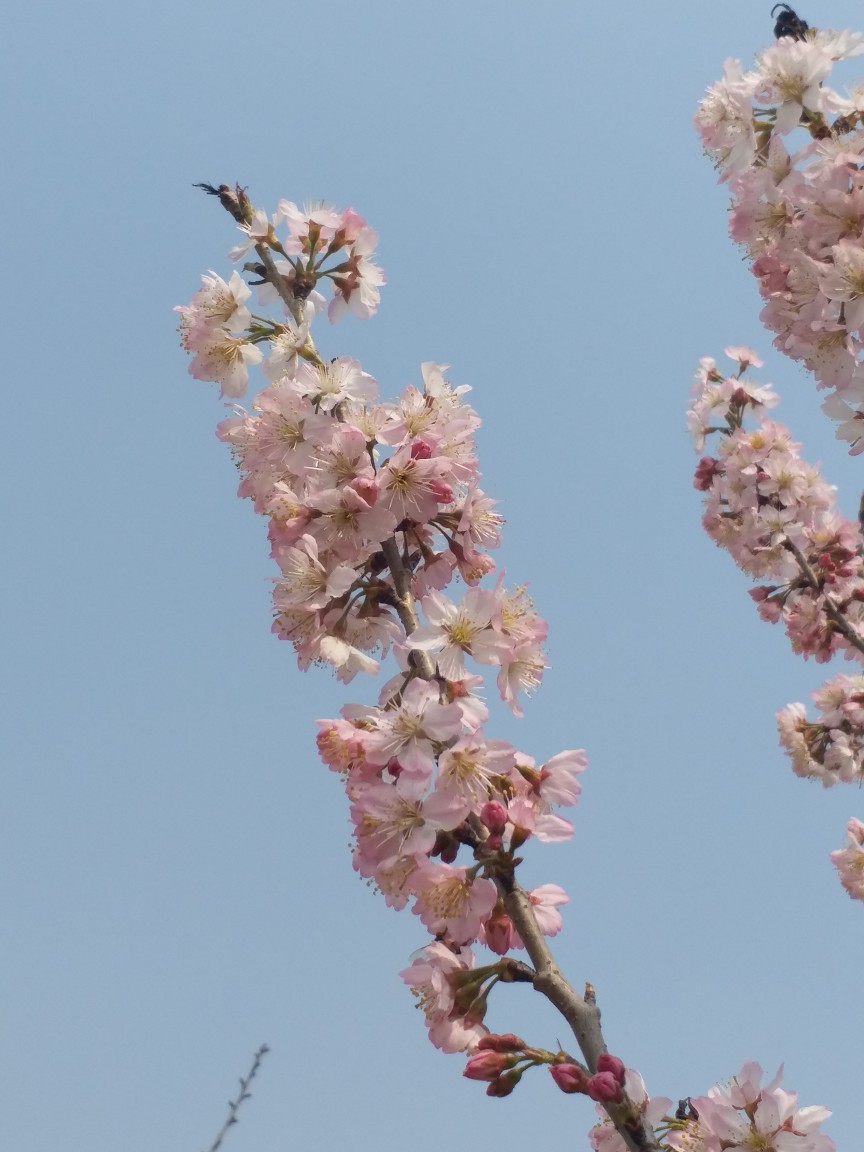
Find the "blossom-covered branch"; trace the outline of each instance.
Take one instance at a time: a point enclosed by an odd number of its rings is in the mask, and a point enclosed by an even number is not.
[[[730,235],[745,248],[765,303],[761,315],[766,326],[776,334],[775,347],[812,371],[820,388],[832,389],[822,407],[838,422],[837,436],[848,441],[854,454],[864,451],[864,254],[860,238],[864,227],[864,83],[842,95],[827,85],[835,63],[864,53],[864,37],[859,33],[809,29],[796,36],[786,35],[757,55],[755,68],[746,72],[738,61],[726,61],[723,78],[711,87],[699,107],[696,123],[704,144],[731,191]]]
[[[698,1122],[694,1111],[669,1115],[669,1099],[649,1099],[639,1076],[606,1050],[593,988],[580,995],[558,970],[546,941],[560,931],[567,893],[553,882],[523,890],[516,877],[527,841],[552,842],[570,838],[574,826],[560,811],[577,803],[587,760],[582,750],[566,750],[541,763],[512,745],[487,735],[482,670],[492,669],[500,696],[517,716],[544,674],[546,627],[523,586],[508,591],[490,553],[498,544],[502,519],[481,487],[473,437],[480,419],[446,375],[446,366],[428,362],[395,402],[380,401],[376,381],[352,358],[322,359],[308,331],[327,303],[318,290],[331,283],[330,320],[349,310],[362,317],[374,313],[383,276],[372,260],[375,234],[353,210],[302,209],[284,200],[273,217],[252,206],[244,190],[207,186],[236,220],[245,238],[230,254],[238,261],[254,250],[259,259],[243,265],[257,280],[259,308],[279,307],[273,319],[249,310],[250,288],[236,272],[227,282],[211,272],[181,315],[180,330],[196,377],[215,380],[232,400],[244,395],[250,368],[259,366],[269,382],[246,409],[237,405],[217,429],[240,469],[240,492],[267,521],[271,556],[278,568],[273,594],[275,635],[292,643],[301,669],[328,664],[346,684],[359,673],[374,674],[390,652],[397,666],[373,705],[346,703],[339,718],[318,720],[318,751],[325,764],[343,779],[354,833],[353,865],[396,910],[409,907],[433,938],[401,975],[419,1000],[432,1042],[446,1052],[467,1052],[466,1077],[485,1081],[489,1096],[508,1096],[528,1068],[547,1066],[559,1089],[595,1100],[602,1114],[590,1137],[597,1149],[659,1152],[662,1133],[683,1133]],[[573,1031],[581,1055],[530,1045],[509,1033],[490,1032],[484,1020],[493,989],[528,981],[558,1009]],[[467,588],[460,597],[445,593],[458,576]],[[530,965],[511,955],[524,948]]]
[[[826,83],[835,63],[864,53],[862,34],[813,29],[786,4],[778,4],[777,42],[758,55],[755,69],[745,73],[738,61],[727,61],[723,79],[710,88],[696,115],[697,129],[731,193],[730,234],[745,248],[765,302],[761,319],[776,334],[775,347],[812,371],[820,388],[831,389],[822,409],[839,423],[836,436],[849,442],[852,455],[864,452],[864,108],[864,86],[860,83],[843,96]],[[748,365],[761,363],[746,349],[727,349],[740,365],[735,377],[723,377],[712,360],[703,360],[688,421],[700,451],[706,434],[723,432],[718,455],[700,460],[694,484],[706,494],[705,529],[751,576],[764,582],[751,592],[764,620],[783,621],[795,652],[825,662],[837,653],[860,664],[864,658],[864,568],[861,525],[837,514],[833,490],[801,458],[787,430],[764,419],[753,431],[742,428],[744,415],[777,403],[775,393],[741,380]],[[864,675],[839,675],[812,694],[821,716],[809,722],[804,704],[791,704],[777,714],[780,738],[797,775],[820,779],[825,786],[864,779]],[[831,854],[848,894],[864,900],[858,820],[848,825],[848,848]]]

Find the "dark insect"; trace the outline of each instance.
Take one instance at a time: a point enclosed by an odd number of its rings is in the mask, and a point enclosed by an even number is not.
[[[251,212],[246,190],[237,185],[233,191],[228,185],[223,184],[217,187],[207,183],[194,183],[193,187],[201,188],[206,194],[218,197],[222,205],[234,218],[237,222],[242,224],[247,221]]]
[[[675,1118],[681,1121],[689,1119],[699,1120],[699,1113],[693,1106],[689,1097],[679,1100],[677,1111],[675,1113]]]
[[[771,10],[772,18],[779,8],[780,12],[777,18],[774,28],[774,34],[777,39],[788,37],[799,40],[805,39],[809,26],[805,21],[801,19],[787,3],[777,3]]]

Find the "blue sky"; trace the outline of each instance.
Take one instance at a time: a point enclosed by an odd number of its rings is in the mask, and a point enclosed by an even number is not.
[[[526,581],[550,628],[550,673],[521,722],[498,710],[489,730],[539,757],[582,746],[591,760],[572,844],[531,850],[525,880],[562,883],[572,895],[555,954],[575,985],[595,984],[609,1044],[659,1095],[697,1095],[753,1057],[771,1071],[782,1059],[802,1101],[835,1109],[828,1129],[842,1151],[859,1141],[862,918],[826,862],[862,797],[795,781],[777,745],[773,712],[817,687],[828,672],[794,659],[781,632],[759,622],[741,576],[701,531],[684,415],[695,361],[737,342],[763,349],[785,420],[856,511],[862,464],[843,455],[804,371],[770,352],[752,277],[726,236],[726,199],[690,125],[696,102],[729,55],[747,59],[771,37],[770,3],[700,6],[471,3],[304,4],[33,4],[7,15],[0,74],[8,172],[4,182],[8,382],[2,615],[4,740],[0,821],[3,1144],[12,1152],[198,1152],[210,1145],[239,1076],[262,1040],[272,1049],[228,1147],[236,1152],[353,1147],[431,1152],[444,1140],[488,1152],[530,1140],[583,1149],[592,1109],[538,1074],[501,1102],[461,1077],[461,1060],[434,1051],[397,973],[425,939],[416,917],[392,914],[351,872],[345,797],[315,756],[313,720],[375,694],[371,682],[344,688],[322,670],[301,676],[289,648],[270,637],[269,563],[263,525],[235,495],[236,473],[212,429],[225,412],[214,388],[188,377],[171,307],[188,300],[208,267],[226,274],[233,224],[192,182],[242,182],[259,205],[319,198],[358,209],[378,231],[387,284],[377,318],[318,331],[324,354],[357,356],[390,396],[418,379],[421,360],[447,362],[485,421],[479,437],[484,484],[508,519],[501,559],[512,582]],[[519,987],[493,1003],[489,1023],[551,1048],[563,1026],[531,991]],[[861,10],[847,0],[801,9],[812,24],[854,28]]]

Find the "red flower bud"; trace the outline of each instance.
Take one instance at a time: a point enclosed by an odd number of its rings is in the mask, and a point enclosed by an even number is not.
[[[527,1046],[522,1039],[512,1034],[489,1034],[482,1037],[476,1047],[476,1051],[488,1050],[496,1052],[511,1052],[524,1050]]]
[[[470,1056],[462,1073],[466,1078],[484,1081],[493,1081],[518,1058],[511,1054],[485,1050],[476,1052]]]
[[[489,949],[499,955],[505,955],[513,946],[515,935],[515,929],[511,919],[504,909],[503,904],[499,901],[488,918],[484,922],[485,943]]]
[[[708,491],[711,487],[715,475],[722,470],[720,463],[715,459],[711,457],[703,457],[699,462],[696,469],[693,483],[695,488],[701,491]]]
[[[492,834],[502,834],[506,827],[508,817],[506,808],[498,801],[487,801],[480,809],[478,814],[481,821]]]
[[[602,1053],[597,1060],[597,1073],[611,1072],[615,1077],[619,1084],[623,1086],[626,1069],[623,1062],[618,1058],[608,1053]]]
[[[588,1095],[594,1100],[601,1103],[621,1101],[622,1095],[621,1086],[613,1072],[605,1071],[597,1073],[589,1078],[585,1089]]]
[[[564,1092],[569,1094],[586,1092],[588,1078],[583,1070],[576,1065],[567,1063],[549,1065],[549,1071],[559,1088]]]

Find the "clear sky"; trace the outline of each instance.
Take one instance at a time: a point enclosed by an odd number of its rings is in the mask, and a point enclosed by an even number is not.
[[[770,352],[753,280],[726,235],[726,199],[690,125],[696,102],[729,55],[747,59],[772,36],[768,0],[702,4],[332,0],[327,5],[211,0],[33,3],[3,16],[2,85],[7,411],[3,521],[0,1070],[3,1152],[200,1152],[212,1141],[237,1080],[262,1040],[272,1049],[227,1149],[237,1152],[467,1148],[487,1152],[539,1143],[584,1150],[593,1109],[537,1073],[501,1102],[461,1077],[462,1060],[435,1052],[397,974],[427,937],[414,916],[390,912],[352,873],[343,791],[316,759],[313,720],[376,693],[371,681],[343,688],[327,672],[298,673],[291,649],[271,637],[265,525],[235,495],[236,473],[212,429],[225,412],[214,387],[189,378],[171,307],[188,300],[208,267],[227,274],[234,225],[192,182],[241,182],[270,211],[281,197],[355,206],[381,234],[380,261],[389,276],[378,318],[319,331],[322,352],[357,356],[390,396],[418,379],[421,360],[447,362],[485,421],[479,438],[484,484],[508,518],[501,558],[512,583],[526,581],[550,628],[550,672],[521,723],[498,711],[489,731],[540,757],[583,746],[591,759],[573,842],[529,851],[527,881],[563,883],[572,896],[555,954],[574,984],[595,984],[610,1048],[641,1070],[655,1095],[698,1095],[754,1057],[772,1072],[781,1059],[802,1100],[836,1110],[827,1128],[843,1152],[860,1146],[862,909],[844,895],[827,860],[852,812],[864,817],[861,793],[795,781],[777,745],[773,712],[810,692],[829,673],[794,659],[780,630],[758,622],[744,579],[702,533],[684,416],[695,361],[737,342]],[[843,455],[806,374],[772,352],[762,373],[784,396],[780,415],[838,485],[847,514],[857,509],[862,464]],[[552,1048],[565,1026],[522,987],[493,1000],[489,1024]],[[817,26],[856,27],[860,4],[811,0],[801,14]]]

